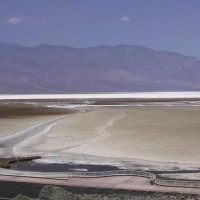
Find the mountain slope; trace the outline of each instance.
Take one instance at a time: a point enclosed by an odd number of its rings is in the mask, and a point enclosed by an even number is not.
[[[165,51],[156,51],[145,47],[129,45],[108,46],[104,45],[100,46],[79,49],[65,46],[43,45],[31,48],[21,46],[13,44],[0,43],[0,93],[65,93],[88,92],[114,92],[137,91],[168,91],[185,90],[189,91],[200,90],[200,61],[196,58],[182,55],[177,53]]]

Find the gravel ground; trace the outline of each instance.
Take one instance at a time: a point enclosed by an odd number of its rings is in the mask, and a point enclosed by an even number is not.
[[[200,200],[200,195],[194,195],[174,194],[168,194],[154,193],[130,192],[124,193],[96,194],[74,194],[62,188],[55,186],[44,186],[40,193],[38,198],[36,199],[29,198],[25,196],[21,195],[19,195],[13,199],[16,200]]]

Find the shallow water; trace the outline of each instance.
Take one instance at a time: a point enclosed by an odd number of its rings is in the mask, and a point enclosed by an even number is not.
[[[12,165],[11,168],[12,169],[22,171],[42,172],[67,172],[82,171],[95,172],[102,171],[106,171],[119,170],[119,168],[114,166],[106,165],[95,165],[81,164],[57,163],[41,163],[29,162],[25,162],[23,163],[17,163]]]

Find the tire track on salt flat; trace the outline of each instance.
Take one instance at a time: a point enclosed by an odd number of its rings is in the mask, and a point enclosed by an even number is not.
[[[29,143],[32,139],[46,134],[55,126],[68,118],[84,112],[84,111],[78,113],[70,115],[66,115],[55,119],[40,123],[32,126],[21,131],[19,131],[13,134],[0,139],[0,155],[8,156],[15,155],[16,150],[18,149],[25,144]]]
[[[125,117],[125,113],[121,114],[123,115],[113,118],[112,118],[104,125],[98,128],[98,136],[92,139],[82,143],[74,145],[68,146],[67,148],[63,148],[63,150],[69,150],[81,147],[91,145],[89,144],[94,144],[102,141],[110,135],[109,132],[106,131],[106,129],[114,125],[116,121],[124,118]]]

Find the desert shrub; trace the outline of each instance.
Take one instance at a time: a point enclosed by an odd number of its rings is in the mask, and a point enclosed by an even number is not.
[[[62,188],[56,186],[46,185],[46,187],[45,185],[39,195],[39,198],[42,200],[79,200],[79,198],[75,195],[71,193],[70,193]]]
[[[24,195],[20,194],[19,194],[12,200],[35,200],[37,199],[30,198]]]

